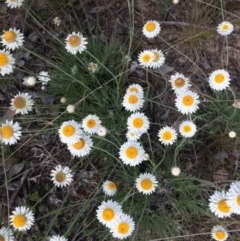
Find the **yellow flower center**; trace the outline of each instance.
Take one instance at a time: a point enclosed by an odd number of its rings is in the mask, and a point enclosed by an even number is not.
[[[20,228],[25,226],[27,221],[26,217],[25,216],[21,214],[18,214],[14,216],[13,221],[14,226]]]
[[[131,95],[130,97],[129,95],[128,102],[131,104],[136,104],[138,101],[138,97],[135,95]]]
[[[133,126],[136,128],[141,128],[144,124],[144,122],[142,118],[138,117],[136,118],[135,118],[133,122]]]
[[[182,102],[185,106],[189,106],[193,105],[194,101],[193,97],[189,95],[187,95],[183,97]]]
[[[128,90],[131,92],[137,92],[138,94],[138,89],[136,87],[132,87]]]
[[[26,105],[26,99],[21,96],[18,96],[14,98],[13,104],[16,109],[23,109]]]
[[[185,80],[182,78],[177,78],[174,83],[176,84],[174,85],[178,88],[180,88],[184,86],[185,84]]]
[[[151,55],[149,54],[144,54],[142,57],[142,61],[145,63],[149,63],[151,60]]]
[[[240,205],[240,194],[237,198],[237,203],[239,207]]]
[[[0,53],[0,68],[6,66],[8,62],[8,58],[6,54],[2,53]]]
[[[191,132],[192,129],[190,125],[186,125],[183,127],[183,131],[186,133]]]
[[[223,74],[217,74],[215,77],[215,81],[216,83],[220,83],[224,82],[225,78]]]
[[[85,146],[85,142],[84,139],[80,138],[78,141],[78,143],[77,141],[74,145],[73,143],[74,148],[79,150],[83,148]]]
[[[91,69],[96,70],[97,68],[97,64],[91,63]]]
[[[63,129],[63,133],[66,137],[70,137],[71,136],[75,133],[75,128],[71,125],[66,125]]]
[[[215,234],[216,236],[219,240],[223,240],[225,237],[225,235],[224,231],[220,230],[218,230],[218,232],[217,230]]]
[[[116,187],[115,183],[111,182],[108,184],[108,188],[111,190],[115,190],[116,188]]]
[[[172,132],[168,131],[165,131],[162,135],[163,140],[168,141],[170,141],[173,137]]]
[[[113,210],[111,208],[107,208],[103,211],[102,216],[105,221],[110,221],[114,218],[115,214]]]
[[[13,31],[8,31],[3,35],[3,39],[4,38],[6,42],[11,43],[15,41],[17,37],[17,34]]]
[[[133,147],[128,147],[126,151],[126,156],[131,159],[134,159],[136,156],[137,158],[138,152],[137,148]]]
[[[154,22],[150,22],[146,24],[146,30],[149,32],[151,32],[155,30],[156,28],[156,24]]]
[[[142,189],[147,190],[151,189],[152,187],[152,181],[149,179],[144,179],[141,181],[141,185]]]
[[[227,24],[223,24],[222,26],[222,30],[226,31],[227,30],[229,29],[229,25]]]
[[[93,119],[89,119],[87,122],[87,127],[90,128],[94,128],[96,125],[96,121]]]
[[[155,62],[159,61],[160,57],[159,53],[157,52],[153,52],[154,56],[153,62]]]
[[[80,45],[81,43],[81,39],[78,35],[74,35],[70,37],[69,40],[69,45],[72,47],[76,47]]]
[[[4,125],[6,126],[1,127],[1,132],[2,138],[7,139],[11,138],[13,136],[14,132],[12,127],[8,125]]]
[[[129,227],[128,223],[123,222],[119,224],[118,229],[118,233],[123,234],[127,234],[129,231]]]
[[[230,207],[227,205],[226,200],[227,199],[223,199],[218,202],[218,207],[221,212],[228,213],[230,212]]]
[[[60,171],[55,174],[55,178],[57,182],[61,183],[65,181],[66,177],[65,173],[64,173],[61,171]]]

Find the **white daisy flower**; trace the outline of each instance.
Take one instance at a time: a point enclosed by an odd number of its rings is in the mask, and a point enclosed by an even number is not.
[[[137,112],[132,114],[128,117],[127,122],[128,129],[134,132],[139,133],[141,134],[146,133],[150,126],[150,123],[148,119],[144,114],[145,113]]]
[[[25,76],[23,79],[23,85],[28,86],[35,86],[36,82],[36,78],[33,76]]]
[[[152,65],[153,60],[155,57],[152,51],[148,50],[145,50],[141,52],[138,56],[138,60],[141,66],[146,67],[151,67]]]
[[[159,140],[162,144],[167,145],[171,145],[175,142],[177,138],[177,134],[174,128],[166,126],[164,127],[163,128],[159,130],[158,134]]]
[[[145,25],[144,26],[142,31],[144,35],[148,38],[153,38],[159,34],[161,30],[160,24],[156,21],[152,20],[151,21],[147,21]]]
[[[234,131],[230,131],[228,134],[230,138],[235,138],[236,136],[236,132]]]
[[[67,45],[65,47],[69,53],[76,55],[79,51],[79,53],[83,52],[86,48],[87,43],[86,39],[87,40],[80,32],[76,33],[74,31],[71,35],[70,33],[65,40],[65,44]]]
[[[210,196],[209,201],[209,207],[212,213],[214,213],[217,217],[221,218],[228,217],[230,216],[232,212],[231,210],[231,206],[228,205],[226,199],[226,195],[225,191],[215,191],[213,195]]]
[[[240,214],[240,181],[236,181],[231,184],[229,189],[227,193],[226,194],[227,206],[228,204],[231,208],[232,212],[236,214]]]
[[[147,195],[153,193],[155,190],[157,186],[157,181],[155,176],[149,173],[143,173],[145,174],[140,174],[138,178],[137,178],[135,183],[136,187],[138,190],[140,192]]]
[[[234,29],[234,28],[233,24],[227,21],[223,21],[225,22],[220,23],[217,28],[217,31],[220,35],[225,36],[226,36],[232,33]]]
[[[69,151],[70,151],[73,156],[81,157],[85,156],[89,154],[93,146],[93,143],[91,137],[86,134],[83,134],[81,138],[79,138],[76,142],[72,144],[68,144],[67,146]]]
[[[27,94],[29,93],[20,93],[16,95],[15,95],[13,99],[11,99],[11,104],[10,109],[14,111],[15,111],[16,114],[21,113],[19,114],[25,115],[23,114],[28,114],[29,111],[32,111],[32,107],[34,103],[30,95]]]
[[[149,67],[155,69],[159,68],[163,65],[165,61],[165,57],[162,51],[161,50],[153,49],[155,50],[151,50],[154,55],[154,57]]]
[[[144,100],[142,95],[136,92],[127,92],[124,96],[122,104],[126,110],[133,112],[138,110],[141,109],[144,103]]]
[[[11,213],[13,213],[10,217],[10,222],[12,226],[13,226],[15,230],[24,231],[30,229],[34,222],[34,215],[32,211],[27,207],[23,206],[18,206],[20,207],[16,207],[14,211]]]
[[[197,111],[198,107],[199,109],[198,104],[200,103],[199,99],[199,95],[196,93],[189,90],[179,93],[176,99],[175,104],[178,110],[179,111],[183,114],[191,114]]]
[[[99,207],[98,206],[97,213],[97,218],[100,222],[108,227],[110,227],[114,222],[118,216],[122,215],[122,207],[115,201],[109,200],[107,201],[103,201]]]
[[[0,230],[0,240],[3,241],[14,241],[14,237],[12,232],[11,229],[4,227],[3,226]]]
[[[22,6],[24,1],[25,0],[6,0],[7,6],[11,8],[18,8]]]
[[[179,176],[181,172],[181,169],[179,167],[175,166],[171,168],[171,172],[173,176]]]
[[[49,240],[50,241],[68,241],[64,236],[56,235],[52,236]]]
[[[49,73],[46,71],[40,71],[38,77],[37,76],[38,80],[43,84],[41,85],[45,85],[50,81],[51,81]]]
[[[1,42],[3,46],[7,49],[12,50],[14,50],[22,46],[24,41],[24,36],[20,31],[15,28],[11,28],[7,31],[4,31],[4,33],[5,34],[1,35]]]
[[[75,109],[75,106],[71,104],[69,104],[66,109],[67,112],[70,113],[74,113]]]
[[[55,235],[51,237],[49,241],[68,241],[64,236],[56,235]]]
[[[61,97],[60,102],[64,104],[65,102],[66,104],[66,98],[65,97]]]
[[[230,81],[230,77],[229,73],[226,70],[220,69],[212,72],[209,77],[209,84],[212,89],[217,90],[217,91],[227,89],[225,88],[229,87]]]
[[[105,194],[109,196],[112,196],[116,194],[117,190],[116,184],[114,182],[107,180],[103,183],[102,187]]]
[[[131,166],[135,166],[139,164],[143,161],[145,152],[143,148],[140,144],[140,143],[133,141],[127,141],[120,147],[120,151],[119,152],[120,158],[123,162],[123,163]]]
[[[6,120],[6,123],[2,124],[0,128],[0,141],[5,144],[8,145],[8,144],[11,145],[17,142],[17,140],[19,140],[22,135],[21,130],[21,128],[18,122],[13,123],[12,119],[11,121]]]
[[[217,225],[213,227],[211,231],[211,235],[214,240],[219,241],[223,241],[227,240],[228,236],[229,236],[227,231],[223,226]]]
[[[171,84],[172,88],[177,95],[180,91],[184,91],[188,90],[190,86],[189,79],[182,74],[181,74],[177,72],[178,73],[174,73],[176,74],[170,76],[170,80],[169,81]]]
[[[179,131],[182,136],[188,138],[193,137],[195,134],[197,130],[197,128],[195,124],[191,121],[184,121],[180,124],[179,129]]]
[[[127,238],[127,237],[131,236],[131,235],[134,230],[135,226],[135,224],[133,220],[129,215],[123,214],[119,216],[115,219],[115,220],[113,224],[112,224],[110,228],[110,232],[111,232],[114,238],[123,239]]]
[[[73,176],[70,169],[67,167],[62,167],[61,165],[57,165],[51,172],[50,176],[52,177],[51,179],[56,187],[63,187],[67,186],[72,182],[73,178],[72,178]]]
[[[101,121],[98,116],[94,115],[89,115],[85,117],[82,121],[82,127],[86,133],[93,134],[98,132],[101,127]]]
[[[105,137],[106,136],[108,131],[106,127],[102,126],[101,126],[99,130],[97,131],[97,135],[101,137]]]
[[[9,74],[13,72],[13,68],[15,63],[15,59],[12,56],[9,51],[5,50],[0,50],[0,72],[3,77],[5,74]]]
[[[83,132],[81,128],[81,125],[75,121],[73,120],[69,120],[71,121],[67,121],[63,122],[58,131],[60,138],[62,142],[68,144],[72,144],[76,143],[79,139],[80,138],[83,136]]]
[[[132,131],[133,130],[128,130],[126,134],[127,139],[132,141],[136,141],[141,137],[141,133]]]
[[[96,63],[91,62],[88,64],[88,68],[92,73],[96,73],[97,72],[99,68],[98,69],[98,64]]]
[[[136,92],[138,94],[143,97],[144,96],[144,92],[142,86],[141,86],[138,84],[132,84],[127,88],[126,92],[128,93],[131,92],[132,93]]]

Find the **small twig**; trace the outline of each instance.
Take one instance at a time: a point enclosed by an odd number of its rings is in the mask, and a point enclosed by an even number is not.
[[[170,25],[174,25],[189,26],[200,27],[205,29],[209,29],[207,27],[194,24],[182,22],[168,21],[159,21],[160,24]]]

